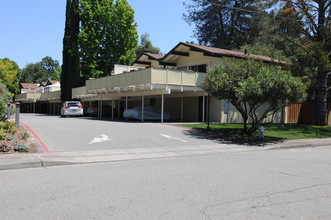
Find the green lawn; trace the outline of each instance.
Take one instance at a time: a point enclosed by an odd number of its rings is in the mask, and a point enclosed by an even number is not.
[[[322,138],[331,138],[331,127],[323,126],[306,125],[290,124],[282,125],[278,125],[272,124],[274,125],[265,125],[265,136],[266,141],[271,140],[277,140],[284,139],[282,140],[299,139]],[[210,124],[210,130],[207,129],[207,124],[183,124],[179,126],[181,126],[193,128],[198,130],[202,132],[211,132],[215,134],[218,134],[225,137],[240,137],[241,130],[244,125],[238,124]]]

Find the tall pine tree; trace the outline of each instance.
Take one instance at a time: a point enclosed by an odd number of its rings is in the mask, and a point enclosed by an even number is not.
[[[67,0],[66,9],[66,15],[65,30],[63,42],[63,61],[61,79],[61,101],[71,100],[72,94],[72,89],[81,85],[79,60],[78,47],[79,23],[80,22],[79,17],[79,0]]]

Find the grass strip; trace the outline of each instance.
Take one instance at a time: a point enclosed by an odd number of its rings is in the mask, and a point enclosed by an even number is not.
[[[325,126],[306,125],[296,124],[287,124],[283,125],[275,124],[265,125],[265,141],[280,140],[302,139],[325,138],[331,138],[331,127]],[[215,134],[218,134],[224,137],[241,138],[241,130],[244,126],[241,124],[217,124],[211,123],[209,129],[207,129],[207,124],[181,124],[181,126],[192,128],[197,130],[201,132],[211,132]],[[256,136],[250,138],[255,141],[257,134],[256,132]]]

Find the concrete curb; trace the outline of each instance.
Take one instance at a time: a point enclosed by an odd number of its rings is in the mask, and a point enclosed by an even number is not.
[[[0,170],[6,170],[28,168],[36,168],[66,165],[71,165],[95,163],[113,162],[134,160],[155,159],[162,158],[185,157],[231,153],[254,151],[300,148],[308,147],[331,146],[331,139],[319,139],[317,140],[294,140],[276,144],[267,144],[263,146],[249,146],[237,145],[219,144],[207,145],[185,146],[162,147],[150,148],[140,148],[120,149],[102,150],[88,151],[66,152],[34,153],[35,154],[8,154],[0,155]]]
[[[15,154],[13,155],[6,155],[0,156],[0,170],[16,169],[29,168],[33,168],[42,167],[42,163],[40,159],[34,154]]]
[[[271,150],[274,149],[286,149],[301,148],[318,147],[327,146],[331,146],[331,138],[326,138],[324,139],[305,139],[293,140],[285,141],[284,143],[272,144],[267,144],[266,147],[267,148]]]

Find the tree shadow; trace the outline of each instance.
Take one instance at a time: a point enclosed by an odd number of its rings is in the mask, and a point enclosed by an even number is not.
[[[282,138],[272,137],[265,136],[263,139],[259,138],[257,134],[250,137],[244,136],[241,133],[241,129],[235,128],[220,128],[216,129],[196,128],[191,128],[193,129],[186,130],[185,129],[184,134],[195,138],[200,139],[210,140],[219,143],[226,144],[230,144],[250,146],[264,146],[265,144],[276,143],[280,143],[286,140]]]

